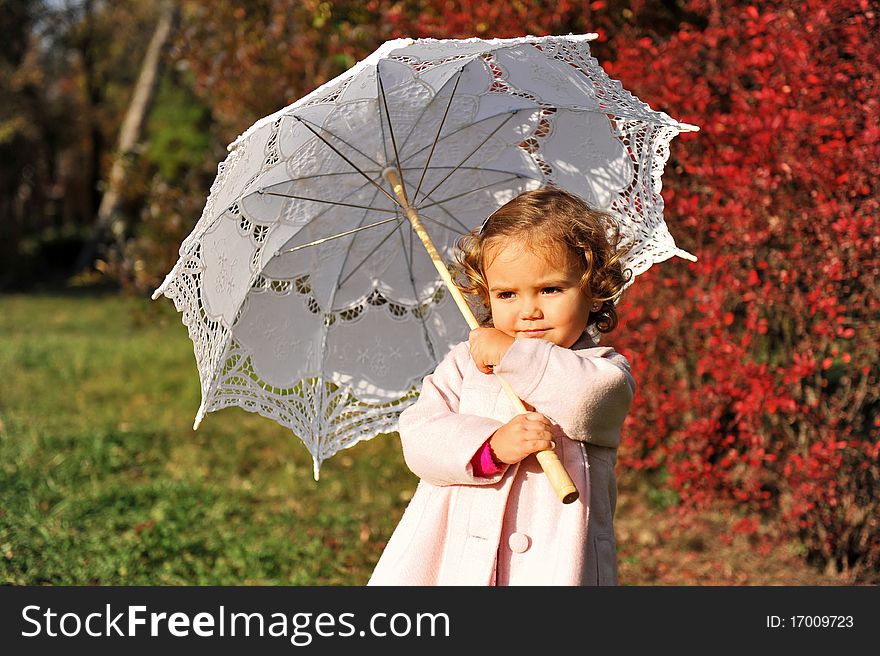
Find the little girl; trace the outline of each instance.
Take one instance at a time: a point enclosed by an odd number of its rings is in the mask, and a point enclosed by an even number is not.
[[[591,209],[577,197],[557,189],[541,189],[521,194],[492,214],[480,229],[458,240],[458,285],[483,307],[481,326],[470,333],[469,340],[456,345],[423,383],[418,400],[400,415],[399,432],[407,465],[421,480],[367,585],[605,585],[618,583],[613,518],[616,502],[615,463],[621,428],[636,388],[626,359],[609,347],[595,345],[587,328],[609,333],[618,323],[614,305],[627,280],[620,261],[619,237],[608,237],[608,216]],[[580,494],[576,502],[562,505],[533,453],[554,448]],[[518,415],[494,373],[506,379],[531,412]]]

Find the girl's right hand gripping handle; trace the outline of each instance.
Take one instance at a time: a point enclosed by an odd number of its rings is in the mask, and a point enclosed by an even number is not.
[[[564,505],[573,502],[579,498],[579,493],[554,450],[548,450],[536,453],[537,459],[558,497]],[[497,374],[495,374],[520,414],[528,412],[524,405],[507,381]]]

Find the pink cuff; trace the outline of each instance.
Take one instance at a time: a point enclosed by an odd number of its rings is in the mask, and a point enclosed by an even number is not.
[[[491,477],[499,473],[504,470],[504,466],[499,467],[493,462],[488,438],[473,457],[470,461],[473,469],[473,474],[478,477]]]

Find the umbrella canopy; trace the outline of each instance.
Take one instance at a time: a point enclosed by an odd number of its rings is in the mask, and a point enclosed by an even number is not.
[[[587,42],[596,35],[485,40],[395,39],[346,72],[295,103],[257,122],[229,146],[200,220],[180,248],[180,259],[154,294],[173,298],[193,341],[203,394],[195,426],[205,413],[234,405],[273,418],[301,438],[313,457],[316,479],[322,461],[360,440],[396,429],[397,415],[415,400],[420,382],[454,344],[467,338],[468,327],[404,214],[414,207],[441,255],[450,260],[455,241],[520,192],[548,185],[561,187],[618,216],[631,248],[625,264],[635,275],[674,255],[695,259],[675,246],[663,220],[661,177],[671,139],[681,131],[694,129],[650,108],[609,77],[590,54]],[[383,174],[391,167],[400,179],[407,202],[402,203]]]

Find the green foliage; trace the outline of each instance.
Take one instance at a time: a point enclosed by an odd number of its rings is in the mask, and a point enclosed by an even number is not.
[[[647,487],[646,498],[651,507],[660,510],[678,506],[681,502],[680,496],[676,490],[668,484],[669,475],[667,469],[661,466],[658,470],[647,475],[645,484]]]
[[[313,481],[311,458],[299,440],[270,420],[232,408],[206,417],[197,433],[190,428],[199,399],[199,387],[189,338],[170,304],[149,303],[146,299],[0,296],[0,371],[4,380],[0,412],[0,584],[265,585],[364,584],[416,483],[402,461],[396,436],[380,436],[336,456],[323,465],[320,484]]]
[[[156,167],[161,178],[168,182],[175,182],[186,169],[193,168],[200,169],[206,157],[210,157],[211,136],[209,132],[209,111],[192,93],[187,85],[180,83],[173,72],[166,72],[159,86],[147,126],[147,159]]]

